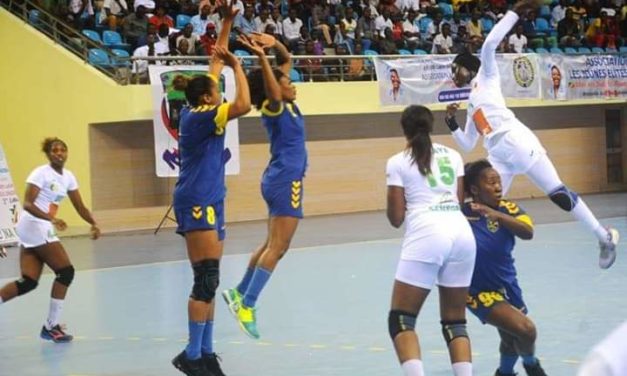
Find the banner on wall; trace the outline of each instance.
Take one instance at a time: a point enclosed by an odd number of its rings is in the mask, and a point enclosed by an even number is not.
[[[150,65],[149,73],[153,96],[153,116],[155,149],[156,175],[160,177],[178,177],[180,162],[178,147],[178,135],[179,115],[180,111],[186,103],[184,89],[181,85],[182,79],[200,75],[207,75],[208,66],[156,66]],[[225,150],[230,156],[225,168],[228,175],[238,174],[240,169],[238,120],[230,120],[227,126],[225,145]],[[229,67],[225,67],[220,78],[220,86],[224,100],[233,101],[235,96],[235,84],[233,71]]]
[[[375,67],[379,85],[380,103],[385,106],[390,105],[429,104],[467,100],[471,88],[456,88],[451,79],[451,66],[454,55],[425,55],[417,57],[405,59],[386,60],[379,58],[375,58]],[[538,55],[532,54],[526,54],[518,55],[508,54],[506,55],[497,55],[497,60],[501,77],[503,94],[507,97],[524,98],[538,98],[540,94],[540,80],[538,68]]]
[[[1,144],[0,146],[0,244],[5,246],[17,244],[19,240],[15,231],[15,226],[18,219],[21,206],[13,184],[8,164]]]

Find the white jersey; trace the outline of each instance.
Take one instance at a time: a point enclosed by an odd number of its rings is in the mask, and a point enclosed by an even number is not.
[[[37,168],[28,176],[27,183],[37,186],[40,191],[34,203],[36,207],[55,218],[60,202],[68,195],[68,191],[73,191],[78,189],[78,184],[74,175],[68,170],[64,168],[62,174],[57,173],[50,165],[45,165]],[[30,214],[26,211],[22,211],[22,218],[26,220],[35,220],[47,222]]]
[[[465,150],[469,151],[473,149],[480,135],[484,136],[484,146],[489,150],[494,144],[489,141],[493,138],[498,139],[497,135],[501,135],[515,128],[526,128],[515,116],[513,112],[507,108],[501,88],[500,76],[496,59],[495,51],[499,44],[519,19],[518,15],[509,10],[506,15],[496,24],[487,37],[482,47],[481,54],[481,66],[476,76],[471,82],[471,91],[469,97],[466,124],[464,130],[458,129],[453,133],[454,140]]]
[[[616,329],[593,349],[582,365],[577,376],[627,376],[627,322],[625,322]]]

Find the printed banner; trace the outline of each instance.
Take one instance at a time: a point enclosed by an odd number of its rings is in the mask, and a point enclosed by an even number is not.
[[[627,56],[611,55],[584,55],[580,56],[544,55],[541,59],[542,99],[551,100],[586,99],[627,98]]]
[[[10,245],[17,244],[19,240],[15,231],[15,225],[17,222],[21,208],[20,202],[16,193],[2,146],[0,144],[0,245]]]
[[[180,84],[182,78],[187,78],[197,75],[205,75],[208,71],[208,66],[158,66],[150,65],[149,70],[150,79],[153,95],[153,108],[156,175],[160,177],[174,177],[178,176],[180,161],[178,149],[178,136],[179,112],[186,103],[184,91]],[[225,147],[231,156],[226,165],[226,175],[240,174],[238,120],[230,120],[227,126]],[[233,71],[229,67],[225,67],[220,78],[220,86],[225,100],[233,102],[236,91]]]
[[[386,60],[379,58],[375,58],[375,67],[379,85],[380,103],[385,106],[390,105],[429,104],[467,100],[471,88],[456,88],[452,81],[451,66],[454,55],[425,55],[417,57],[404,59]],[[498,54],[497,58],[502,84],[503,93],[505,97],[525,98],[538,98],[540,94],[540,80],[538,72],[538,54]]]

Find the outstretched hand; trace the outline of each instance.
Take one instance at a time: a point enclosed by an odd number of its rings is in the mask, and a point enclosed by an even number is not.
[[[237,15],[239,11],[239,9],[234,6],[235,2],[235,0],[217,0],[216,3],[218,8],[222,9],[223,11],[223,17],[227,20],[234,20]]]
[[[239,43],[240,43],[253,54],[261,58],[265,57],[265,54],[264,47],[252,38],[249,37],[243,34],[239,36],[238,37],[237,39]]]
[[[260,46],[265,49],[274,47],[276,45],[277,41],[275,37],[269,34],[263,33],[254,32],[252,33],[247,37],[256,43]]]
[[[451,103],[447,105],[446,110],[446,117],[450,118],[455,116],[456,113],[459,108],[460,104],[461,103]]]
[[[231,53],[228,49],[223,47],[224,46],[216,46],[214,52],[214,58],[216,58],[223,61],[225,65],[229,66],[229,67],[233,68],[239,64],[239,62],[236,56]]]

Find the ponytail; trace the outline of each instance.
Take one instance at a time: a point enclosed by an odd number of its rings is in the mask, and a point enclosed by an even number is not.
[[[405,109],[401,117],[401,123],[405,136],[408,141],[408,147],[411,151],[412,162],[416,163],[421,174],[425,176],[431,173],[432,149],[432,142],[430,135],[433,128],[433,115],[429,109],[423,106],[415,105],[411,105]]]
[[[420,132],[415,135],[409,142],[409,146],[411,150],[412,161],[418,165],[418,168],[421,174],[425,176],[431,173],[432,146],[432,142],[429,134]]]

